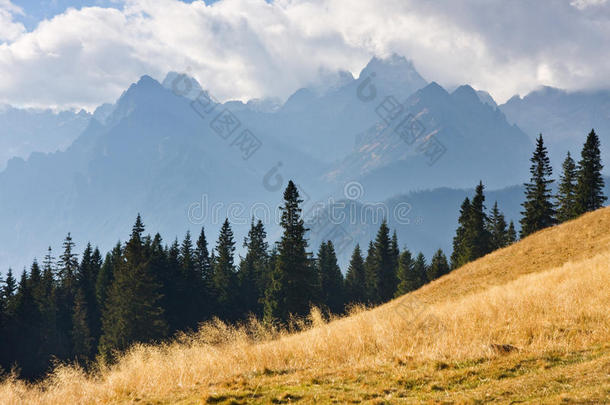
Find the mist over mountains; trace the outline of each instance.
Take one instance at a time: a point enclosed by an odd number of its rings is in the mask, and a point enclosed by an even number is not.
[[[349,204],[385,203],[390,214],[401,201],[411,205],[410,224],[399,224],[390,217],[390,226],[397,228],[400,244],[429,255],[438,248],[449,248],[461,199],[481,179],[493,191],[488,199],[497,199],[508,218],[516,221],[523,191],[513,186],[527,180],[528,159],[533,149],[532,136],[548,129],[550,150],[581,146],[586,130],[569,135],[576,127],[559,132],[562,108],[571,103],[601,103],[596,113],[578,115],[578,125],[599,128],[603,148],[610,139],[603,129],[609,126],[602,113],[607,93],[597,93],[595,101],[583,101],[584,96],[562,95],[558,103],[548,103],[549,96],[528,96],[497,107],[490,95],[466,85],[449,92],[434,82],[427,82],[405,58],[395,55],[387,59],[373,58],[356,79],[348,72],[325,73],[320,82],[297,91],[283,103],[275,99],[219,102],[191,77],[171,72],[161,84],[147,75],[131,85],[115,103],[102,105],[92,114],[56,115],[63,118],[39,123],[53,140],[52,145],[30,143],[27,150],[52,153],[17,153],[0,174],[0,261],[3,271],[28,264],[35,257],[41,258],[50,243],[56,250],[69,231],[81,249],[88,240],[107,250],[120,239],[125,239],[138,212],[142,214],[148,233],[160,232],[167,243],[205,225],[210,243],[214,243],[220,223],[229,216],[239,242],[244,236],[253,214],[266,222],[270,242],[279,237],[276,214],[288,179],[293,179],[300,187],[306,212],[317,203],[328,206],[346,196],[346,184],[358,184],[362,192]],[[315,228],[311,231],[312,252],[323,238],[343,238],[353,243],[370,238],[379,223],[369,222],[347,226],[338,234]],[[27,114],[10,125],[0,112],[0,127],[14,135],[19,130],[39,138],[41,133],[26,126]]]

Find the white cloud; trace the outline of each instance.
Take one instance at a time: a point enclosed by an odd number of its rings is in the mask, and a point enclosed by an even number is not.
[[[24,105],[92,107],[104,101],[112,101],[132,82],[145,73],[161,79],[168,70],[189,71],[220,99],[272,96],[286,97],[299,87],[313,80],[320,70],[347,69],[357,74],[372,55],[385,55],[396,52],[412,59],[423,76],[447,86],[467,83],[488,91],[501,102],[516,93],[526,93],[541,84],[572,89],[606,86],[605,79],[610,71],[610,12],[607,5],[595,0],[542,2],[490,0],[486,2],[467,0],[459,2],[424,2],[413,0],[306,0],[280,0],[270,3],[260,0],[222,0],[209,6],[201,1],[186,3],[176,0],[127,0],[120,9],[104,8],[71,9],[41,24],[31,33],[18,26],[8,35],[5,31],[2,10],[10,17],[20,11],[7,0],[0,0],[0,35],[8,41],[0,45],[0,102]]]
[[[3,41],[10,41],[15,39],[25,32],[25,27],[20,23],[12,21],[15,14],[23,14],[22,9],[12,4],[10,0],[0,0],[0,43]]]
[[[605,4],[608,0],[574,0],[569,4],[580,10],[583,10],[587,8],[601,5]]]

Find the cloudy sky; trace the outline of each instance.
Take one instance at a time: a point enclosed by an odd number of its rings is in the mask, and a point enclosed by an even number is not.
[[[162,80],[167,71],[187,71],[221,99],[244,99],[273,96],[285,98],[297,89],[315,80],[320,71],[348,70],[356,75],[373,55],[386,56],[394,52],[410,58],[423,77],[449,87],[464,83],[487,90],[501,103],[516,93],[523,95],[543,84],[569,89],[594,89],[607,87],[610,74],[610,3],[605,0],[485,0],[440,1],[436,0],[229,0],[209,1],[149,0],[0,0],[0,102],[23,106],[92,108],[101,103],[115,100],[127,86],[145,73]]]

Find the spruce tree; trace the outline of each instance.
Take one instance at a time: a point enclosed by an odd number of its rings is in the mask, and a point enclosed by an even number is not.
[[[400,255],[398,272],[397,276],[398,278],[398,285],[395,294],[395,298],[415,290],[421,285],[421,281],[416,273],[414,269],[414,263],[411,252],[406,248]]]
[[[400,255],[400,250],[398,244],[397,232],[395,230],[392,235],[391,244],[390,251],[391,249],[393,272],[392,270],[393,275],[394,283],[397,283],[397,277],[396,275],[398,270]]]
[[[340,269],[337,263],[337,259],[333,243],[329,241],[321,244],[317,259],[320,290],[320,303],[330,310],[330,312],[335,314],[342,313],[344,308],[343,282],[343,277]]]
[[[315,269],[311,265],[307,249],[307,241],[305,237],[306,230],[302,217],[301,200],[297,186],[290,180],[284,192],[284,204],[282,208],[281,225],[284,231],[278,246],[278,254],[275,267],[271,275],[271,281],[265,295],[265,319],[269,321],[277,320],[286,321],[290,314],[297,316],[303,316],[308,313],[315,294],[315,287],[317,282]]]
[[[475,195],[472,200],[470,208],[470,213],[466,235],[466,239],[468,255],[468,261],[475,260],[483,256],[491,251],[491,235],[488,229],[488,218],[485,212],[485,204],[484,187],[481,181],[475,189]]]
[[[205,319],[209,318],[213,309],[212,294],[212,273],[213,273],[211,260],[204,228],[202,227],[201,231],[196,243],[195,252],[195,265],[200,281],[201,296],[202,302],[205,307],[200,310],[201,318]]]
[[[105,310],[108,294],[114,278],[114,272],[119,266],[122,256],[122,247],[120,242],[118,242],[111,252],[107,253],[97,278],[96,283],[96,296],[97,304],[100,314]]]
[[[425,256],[420,252],[417,256],[414,262],[413,266],[414,278],[416,281],[416,285],[417,285],[416,289],[422,287],[427,281],[427,266]]]
[[[96,284],[101,266],[101,256],[98,249],[93,249],[90,243],[88,243],[82,257],[80,266],[76,275],[77,291],[76,295],[80,293],[80,297],[75,296],[74,306],[78,299],[81,306],[78,310],[81,313],[77,314],[77,308],[73,307],[73,315],[72,320],[85,321],[87,322],[86,328],[87,338],[91,340],[85,343],[81,341],[80,344],[89,348],[89,353],[79,352],[81,359],[93,354],[93,348],[97,347],[97,342],[101,333],[101,314],[98,304],[96,294]],[[73,333],[75,327],[81,328],[82,326],[73,325]],[[78,344],[73,341],[73,345]],[[82,333],[86,332],[83,329]]]
[[[181,283],[181,321],[178,329],[196,329],[198,322],[202,319],[205,303],[203,300],[205,291],[202,277],[197,265],[197,260],[189,231],[188,230],[181,245],[179,257],[180,268],[179,275]],[[162,255],[162,251],[159,244],[157,255]]]
[[[551,186],[553,182],[551,178],[552,174],[552,169],[545,145],[541,133],[537,139],[536,148],[530,161],[532,163],[530,168],[531,178],[530,182],[525,184],[525,202],[521,205],[525,208],[522,212],[521,227],[521,238],[525,237],[535,232],[553,225],[557,222],[555,218],[556,213],[552,202]]]
[[[577,167],[569,152],[568,151],[567,156],[562,165],[562,173],[558,190],[557,199],[557,221],[560,223],[573,219],[578,215],[576,194],[577,178]]]
[[[367,255],[364,264],[365,268],[366,280],[366,300],[368,304],[377,303],[381,301],[378,295],[379,288],[377,269],[375,263],[375,247],[373,241],[369,241],[369,245],[367,251]]]
[[[107,359],[112,359],[115,350],[122,351],[126,349],[135,342],[147,342],[163,338],[167,333],[167,326],[160,303],[161,298],[160,285],[150,270],[148,259],[145,254],[145,249],[143,235],[144,227],[139,213],[131,233],[131,236],[124,249],[122,259],[114,274],[114,279],[110,289],[106,307],[102,318],[103,334],[100,340],[100,353]]]
[[[17,289],[17,282],[14,276],[11,268],[9,268],[6,276],[4,281],[4,285],[2,289],[2,295],[8,304],[14,297],[15,293]],[[6,307],[8,308],[11,306],[9,305]]]
[[[40,309],[36,301],[31,283],[24,268],[19,282],[15,299],[15,308],[14,313],[15,321],[13,333],[13,350],[15,361],[19,365],[21,377],[29,378],[33,378],[45,371],[46,365],[40,363],[40,346],[41,338],[40,334],[41,318]]]
[[[75,302],[73,307],[72,332],[72,340],[73,344],[72,351],[72,357],[78,361],[87,361],[92,357],[94,348],[94,340],[91,334],[89,326],[91,320],[87,309],[88,305],[82,288],[79,288],[75,296]]]
[[[215,294],[218,314],[222,319],[233,320],[237,319],[239,312],[237,296],[238,286],[236,271],[234,263],[234,258],[235,244],[233,234],[228,219],[225,220],[221,228],[216,248],[216,260],[214,265],[213,280],[213,286]]]
[[[77,288],[77,274],[79,270],[78,256],[74,251],[75,245],[69,232],[63,244],[63,252],[60,256],[57,267],[58,273],[57,304],[57,318],[58,332],[60,335],[61,347],[58,351],[58,357],[64,360],[68,359],[72,350],[72,343],[71,338],[73,326],[72,324],[74,300]]]
[[[351,257],[345,280],[346,300],[348,303],[357,304],[366,303],[366,271],[363,258],[361,252],[360,247],[357,243]]]
[[[603,168],[600,151],[600,142],[598,137],[594,130],[591,130],[582,149],[578,170],[578,179],[576,189],[577,212],[579,215],[587,212],[596,210],[602,207],[607,198],[603,193],[604,185],[604,180],[601,172]]]
[[[438,249],[433,256],[431,260],[430,266],[426,269],[427,277],[427,281],[432,281],[444,275],[449,273],[450,270],[448,262],[446,257],[442,250],[443,249]]]
[[[375,240],[375,261],[374,261],[377,292],[376,295],[379,299],[378,303],[384,302],[388,301],[394,297],[396,285],[395,252],[392,246],[389,234],[389,229],[384,218],[380,227]]]
[[[466,238],[470,215],[471,207],[470,201],[468,197],[466,197],[461,206],[460,211],[460,215],[458,221],[458,226],[455,237],[453,239],[453,251],[451,257],[451,268],[455,269],[463,265],[468,262],[470,254],[468,248]]]
[[[497,200],[493,206],[489,220],[490,246],[490,250],[493,251],[504,247],[508,244],[507,235],[507,226],[504,215],[500,211],[498,207]]]
[[[258,220],[256,225],[252,219],[250,230],[244,241],[243,246],[248,249],[245,258],[241,261],[238,274],[240,295],[243,314],[251,313],[260,318],[263,314],[264,293],[266,288],[266,279],[265,274],[267,270],[268,252],[268,245],[266,241],[266,233],[262,221]]]

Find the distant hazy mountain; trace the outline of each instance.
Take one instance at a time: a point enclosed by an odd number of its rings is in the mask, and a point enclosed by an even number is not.
[[[125,239],[138,212],[142,214],[148,231],[159,232],[166,238],[182,237],[187,228],[196,233],[205,224],[210,244],[214,245],[221,222],[228,216],[232,222],[239,247],[253,215],[267,222],[270,242],[279,239],[278,210],[288,179],[294,179],[301,191],[306,211],[318,201],[343,198],[349,181],[358,181],[360,203],[383,201],[398,194],[405,194],[414,211],[412,225],[399,227],[399,240],[427,253],[438,247],[447,248],[465,191],[446,190],[424,191],[442,187],[470,188],[481,180],[490,188],[499,189],[525,181],[533,146],[527,135],[509,123],[488,94],[463,86],[450,93],[435,83],[427,84],[407,59],[395,55],[386,59],[373,58],[356,79],[346,72],[324,72],[319,81],[294,93],[284,104],[272,99],[219,103],[193,79],[177,73],[169,73],[162,85],[146,75],[129,87],[115,103],[102,105],[92,114],[57,115],[66,121],[53,120],[44,127],[46,133],[58,128],[83,126],[80,135],[61,152],[32,154],[29,158],[13,158],[0,174],[0,269],[19,267],[44,254],[49,243],[58,249],[64,236],[71,231],[81,250],[88,240],[107,250],[120,238]],[[497,195],[509,218],[515,218],[518,204],[510,189]],[[375,234],[378,223],[353,230],[361,242]],[[312,251],[325,235],[320,232],[312,237]],[[436,161],[433,146],[442,146],[444,152]],[[32,120],[16,126],[28,133]],[[401,132],[394,131],[409,118]],[[400,204],[400,198],[387,204]]]
[[[599,136],[602,144],[602,158],[606,166],[605,172],[609,174],[610,156],[610,91],[581,92],[570,92],[549,87],[544,87],[523,97],[515,96],[499,107],[510,122],[516,124],[526,132],[532,139],[540,133],[544,136],[551,155],[551,160],[556,171],[558,171],[567,151],[571,151],[574,157],[580,157],[580,153],[587,134],[594,128]]]
[[[91,117],[87,112],[83,111],[78,112],[66,111],[56,113],[50,110],[22,109],[6,106],[0,106],[0,170],[4,169],[7,161],[13,157],[27,158],[33,152],[53,152],[64,149],[69,146],[86,127]]]
[[[248,127],[245,120],[227,140],[213,130],[213,124],[223,130],[223,123],[211,123],[216,114],[224,111],[224,106],[215,106],[214,114],[200,116],[188,100],[163,87],[150,77],[145,76],[125,92],[102,122],[94,119],[74,143],[63,152],[48,154],[35,153],[26,161],[20,158],[12,159],[0,176],[0,261],[3,267],[21,265],[43,255],[48,243],[58,247],[66,233],[71,231],[81,249],[88,239],[106,250],[119,239],[127,237],[136,214],[140,211],[151,232],[160,232],[167,238],[182,237],[187,228],[197,232],[202,224],[208,225],[210,241],[214,241],[221,222],[228,216],[235,220],[236,236],[240,242],[252,214],[270,217],[274,212],[266,214],[264,208],[251,212],[254,203],[260,203],[272,211],[281,203],[282,189],[290,178],[295,178],[301,185],[307,183],[307,179],[319,177],[319,165],[315,159],[303,155],[263,133],[253,132],[261,144],[256,153],[246,160],[238,137]],[[266,174],[281,160],[285,163],[277,173]],[[318,189],[308,185],[307,190]]]
[[[398,192],[447,186],[456,187],[467,187],[481,180],[491,188],[499,188],[523,182],[527,178],[528,162],[532,149],[532,142],[518,127],[509,124],[501,111],[481,101],[478,94],[469,86],[461,86],[451,94],[434,82],[402,101],[404,109],[398,117],[387,122],[378,116],[378,124],[370,128],[362,134],[352,152],[342,162],[331,169],[327,175],[328,181],[343,181],[357,180],[363,185],[368,198],[382,198],[391,189]]]
[[[392,95],[399,99],[404,99],[427,84],[415,69],[412,63],[396,54],[386,59],[373,58],[361,72],[357,80],[345,72],[338,72],[335,76],[325,80],[317,86],[300,89],[287,99],[284,105],[272,114],[248,114],[248,121],[262,132],[267,133],[324,162],[330,163],[340,160],[353,149],[357,135],[372,126],[378,120],[375,107],[384,97]],[[367,99],[374,92],[374,100]]]

